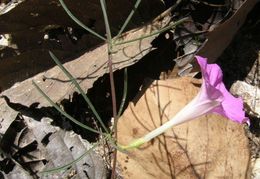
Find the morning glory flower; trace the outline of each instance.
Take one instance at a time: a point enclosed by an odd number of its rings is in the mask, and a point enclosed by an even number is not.
[[[221,115],[235,122],[241,123],[249,121],[245,116],[245,113],[243,109],[243,102],[241,98],[237,98],[230,94],[226,88],[222,80],[223,75],[220,67],[216,64],[207,64],[207,59],[199,56],[196,56],[197,61],[201,69],[202,77],[202,84],[201,88],[199,92],[194,99],[183,108],[172,118],[161,126],[152,131],[143,137],[135,140],[127,146],[120,146],[124,149],[135,148],[147,142],[161,134],[171,127],[175,126],[199,117],[206,114],[212,113],[216,113]]]

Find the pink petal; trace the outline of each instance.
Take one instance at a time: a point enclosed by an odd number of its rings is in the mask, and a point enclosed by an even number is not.
[[[248,120],[245,116],[245,112],[243,109],[243,102],[241,98],[236,98],[229,93],[225,87],[223,83],[222,82],[220,89],[221,90],[224,97],[224,101],[221,103],[222,105],[216,108],[211,112],[214,112],[220,114],[236,122],[241,123],[246,122],[244,121]]]
[[[203,79],[202,89],[201,94],[200,100],[212,100],[221,101],[221,105],[213,109],[211,112],[217,113],[222,115],[232,120],[233,121],[241,123],[248,119],[245,117],[245,113],[243,109],[243,102],[241,98],[236,98],[229,93],[224,84],[222,81],[223,74],[220,68],[217,64],[207,64],[207,59],[199,56],[196,56],[197,61],[200,66]]]

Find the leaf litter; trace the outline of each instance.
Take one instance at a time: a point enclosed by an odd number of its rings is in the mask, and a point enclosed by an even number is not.
[[[94,81],[108,71],[105,67],[105,62],[101,64],[99,60],[103,56],[96,56],[101,53],[106,53],[105,49],[102,45],[101,47],[89,53],[84,55],[76,61],[77,65],[74,63],[68,63],[64,65],[76,74],[76,78],[80,79],[82,87],[87,90],[92,87]],[[41,85],[47,87],[46,90],[50,96],[54,98],[55,102],[62,102],[64,98],[68,98],[68,97],[74,90],[74,89],[67,80],[64,75],[57,71],[57,67],[56,70],[49,71],[43,74],[40,74],[33,78],[41,84]],[[36,101],[40,103],[38,107],[36,103],[36,108],[41,108],[45,106],[48,106],[44,100],[40,96],[36,94],[35,90],[31,87],[30,80],[26,80],[26,81],[16,85],[12,88],[1,94],[8,96],[12,102],[17,104],[21,104],[26,107],[27,106],[35,108],[34,103]],[[91,59],[96,58],[91,62],[93,62],[88,69],[89,69],[87,76],[85,71],[77,73],[79,68],[76,66],[84,66],[84,59]],[[124,56],[132,57],[133,52],[142,52],[141,56],[145,56],[151,53],[143,54],[143,50],[140,50],[140,44],[136,42],[135,48],[138,44],[138,48],[132,51],[125,51],[125,47],[119,49],[123,51]],[[139,60],[139,56],[137,54],[136,58],[128,58],[133,61],[124,61],[127,63],[122,63],[119,61],[119,66],[115,67],[118,69],[131,65]],[[53,136],[53,133],[58,133],[53,131],[48,133],[41,137],[44,142],[40,145],[46,145],[46,140]],[[55,138],[60,138],[62,146],[64,146],[64,136],[69,132],[64,132],[59,133],[58,137],[53,137],[52,141],[53,140],[58,140]],[[3,112],[5,113],[10,112],[9,115],[13,116],[11,121],[16,118],[17,112],[10,109],[4,108],[8,110]],[[45,119],[47,116],[42,117],[40,121],[44,121],[47,125],[51,120],[47,119],[47,123]],[[185,54],[189,54],[190,50],[195,51],[193,47],[186,51],[185,50]],[[168,32],[162,35],[166,38],[169,35],[171,35],[171,32]],[[152,49],[152,53],[155,48],[150,48],[152,46],[148,45],[148,52]],[[70,171],[66,176],[72,175],[76,172]],[[152,37],[147,43],[148,44],[154,42]],[[1,99],[1,108],[6,103]],[[24,171],[16,165],[17,171]],[[31,143],[26,142],[29,146],[34,144],[32,140]],[[142,43],[142,47],[147,47],[143,42]],[[9,126],[10,121],[6,124],[1,124],[4,125]],[[23,120],[31,119],[27,116]],[[159,73],[154,77],[159,78]],[[27,170],[26,172],[22,172],[25,177]],[[66,151],[71,151],[68,149],[71,149],[67,147]],[[122,60],[119,54],[118,59]],[[101,70],[101,73],[95,73],[98,71]],[[128,99],[133,99],[133,95]],[[70,154],[70,159],[74,160],[73,159]],[[251,9],[248,7],[247,12]],[[170,70],[168,67],[165,71]],[[125,52],[129,52],[127,56]],[[66,174],[62,174],[60,175],[65,176]],[[142,84],[138,87],[144,86]],[[7,120],[3,118],[4,121],[8,121]],[[71,126],[66,124],[65,124],[65,126]],[[248,1],[243,2],[246,4]],[[136,37],[136,34],[132,35]],[[198,49],[196,46],[196,52]],[[20,91],[17,93],[14,91]],[[38,120],[33,122],[39,122]],[[40,160],[43,158],[37,158]],[[10,116],[9,117],[6,119],[10,119]],[[182,64],[187,64],[186,62]],[[88,80],[92,80],[91,82]]]

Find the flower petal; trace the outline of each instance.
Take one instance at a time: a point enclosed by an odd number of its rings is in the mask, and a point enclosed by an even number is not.
[[[206,83],[208,83],[213,86],[216,87],[221,83],[222,83],[222,80],[223,76],[221,68],[216,64],[207,64],[207,59],[199,56],[196,56],[198,64],[200,65],[201,71],[203,78],[204,79]]]
[[[245,112],[243,109],[243,102],[241,98],[236,98],[229,93],[225,87],[223,83],[222,83],[220,89],[223,95],[225,100],[222,103],[222,105],[216,108],[211,112],[214,112],[220,114],[236,122],[241,123],[242,123],[249,119],[245,117]]]
[[[243,102],[241,98],[236,98],[229,93],[224,84],[222,81],[223,76],[222,72],[220,68],[217,64],[207,64],[207,59],[199,56],[196,56],[197,61],[200,66],[203,79],[203,81],[200,100],[207,100],[211,99],[212,100],[221,101],[221,105],[220,105],[212,110],[211,112],[217,113],[222,115],[232,120],[233,121],[241,123],[248,119],[245,117],[245,113],[243,109]]]

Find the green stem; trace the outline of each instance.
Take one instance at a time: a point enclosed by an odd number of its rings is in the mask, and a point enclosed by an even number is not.
[[[139,147],[145,143],[146,141],[142,138],[138,138],[140,139],[137,139],[133,141],[128,145],[124,146],[126,145],[122,145],[118,144],[118,147],[122,149],[123,150],[134,149]]]
[[[113,73],[112,50],[113,52],[112,39],[111,32],[108,19],[105,0],[100,0],[102,10],[104,19],[107,37],[108,53],[108,63],[109,71],[110,83],[112,100],[112,104],[114,123],[114,128],[115,142],[116,144],[117,136],[117,111],[116,98],[116,94],[114,80]],[[117,150],[115,149],[113,152],[113,165],[112,170],[111,179],[115,179],[116,178],[116,174],[115,169],[116,171],[117,154]]]
[[[109,23],[106,9],[106,5],[105,0],[100,0],[101,8],[102,8],[103,16],[105,24],[107,39],[106,39],[109,44],[109,47],[113,47],[111,46],[112,38],[112,37]],[[111,52],[110,50],[109,48],[109,52]]]

